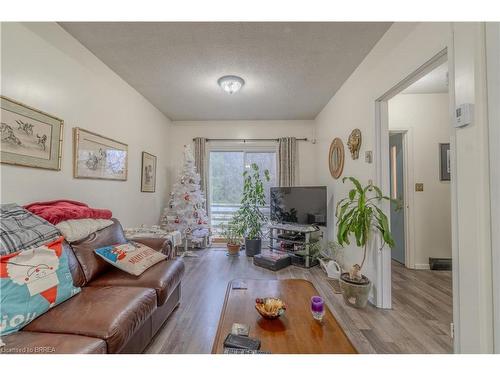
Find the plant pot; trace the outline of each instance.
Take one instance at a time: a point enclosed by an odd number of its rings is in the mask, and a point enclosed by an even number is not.
[[[357,281],[351,280],[348,272],[341,274],[339,281],[344,301],[348,305],[357,308],[363,308],[367,305],[369,293],[372,285],[370,280],[366,276],[362,275],[362,281]]]
[[[261,239],[249,239],[245,238],[245,250],[246,256],[251,257],[252,257],[257,254],[261,254]]]
[[[240,244],[233,244],[227,243],[228,254],[231,255],[238,255],[241,247]]]

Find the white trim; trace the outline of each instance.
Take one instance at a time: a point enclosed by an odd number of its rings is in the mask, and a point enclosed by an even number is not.
[[[412,73],[405,78],[390,89],[377,99],[376,102],[386,102],[400,93],[433,70],[447,61],[447,50],[446,48],[440,51],[429,60],[423,64]]]
[[[453,31],[448,42],[448,81],[449,109],[449,119],[452,130],[450,134],[450,152],[451,174],[452,178],[450,182],[451,204],[451,209],[452,253],[452,283],[453,325],[454,329],[453,340],[454,353],[460,353],[460,339],[461,335],[460,328],[461,324],[460,311],[460,280],[459,273],[460,267],[458,225],[458,197],[456,179],[457,174],[456,157],[456,131],[453,126],[455,119],[455,75],[454,36]]]
[[[491,216],[491,235],[492,257],[493,297],[494,353],[500,353],[500,234],[498,230],[500,227],[500,197],[496,192],[500,192],[500,109],[499,109],[500,97],[500,23],[486,23],[486,44],[487,66],[488,104],[489,142],[490,157],[489,158],[490,168]]]
[[[388,109],[387,100],[375,102],[375,132],[374,159],[376,174],[376,185],[380,187],[384,192],[388,191],[389,185],[389,164]],[[376,288],[375,305],[380,308],[392,309],[392,296],[391,265],[392,258],[391,255],[391,250],[388,246],[384,246],[383,250],[377,251],[376,265],[377,273],[377,283],[380,287]],[[381,208],[390,221],[390,215],[389,204],[384,202]],[[379,233],[375,233],[374,240],[379,249],[382,242]]]
[[[423,264],[415,264],[413,268],[417,270],[430,270],[430,265],[425,263]]]

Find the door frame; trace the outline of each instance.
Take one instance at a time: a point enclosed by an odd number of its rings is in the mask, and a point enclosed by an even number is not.
[[[404,211],[404,215],[405,263],[405,267],[413,269],[416,268],[415,263],[415,236],[414,227],[415,223],[414,218],[414,190],[410,187],[414,186],[414,165],[413,160],[414,156],[413,152],[413,129],[410,127],[406,128],[395,128],[389,129],[389,135],[394,134],[402,134],[403,162],[403,173],[404,195],[404,199],[402,207]]]
[[[490,191],[495,192],[500,191],[500,129],[498,125],[500,122],[500,111],[498,104],[500,101],[500,90],[499,86],[500,78],[500,23],[486,23],[486,48],[487,60],[488,120],[489,124],[490,180]],[[494,337],[494,353],[500,353],[500,274],[500,234],[497,229],[500,227],[500,199],[498,194],[490,194],[491,198],[491,234],[492,256],[493,297]]]
[[[374,156],[376,184],[384,191],[389,191],[389,151],[388,101],[443,63],[448,61],[449,73],[450,127],[453,114],[454,100],[454,76],[452,54],[449,50],[452,42],[447,46],[382,95],[375,100],[375,135]],[[382,286],[376,289],[376,296],[377,306],[383,308],[392,308],[391,249],[386,246],[377,253],[377,285]],[[455,215],[457,206],[456,197],[456,182],[452,179],[451,183],[452,197],[452,250],[454,261],[452,274],[456,275],[458,271],[457,264],[458,260],[455,254],[457,254],[456,223]],[[451,154],[452,174],[456,175],[455,161],[456,159],[453,133],[450,140]],[[381,207],[384,213],[390,218],[390,208],[388,203],[384,202]],[[456,285],[454,277],[453,295],[455,308]],[[383,243],[378,232],[375,237],[378,244]]]

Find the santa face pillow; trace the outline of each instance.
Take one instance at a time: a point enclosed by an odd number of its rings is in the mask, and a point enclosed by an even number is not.
[[[69,268],[67,256],[62,247],[63,236],[49,244],[33,249],[21,251],[0,257],[0,336],[9,334],[19,330],[54,306],[66,300],[80,292],[80,288],[73,287],[73,280]]]

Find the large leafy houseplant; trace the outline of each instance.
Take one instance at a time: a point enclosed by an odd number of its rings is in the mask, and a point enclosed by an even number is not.
[[[354,236],[357,246],[363,248],[363,258],[360,264],[354,264],[349,272],[349,276],[352,281],[362,281],[363,277],[361,271],[365,262],[367,253],[367,247],[373,231],[378,231],[382,239],[382,248],[386,244],[392,248],[394,245],[394,241],[389,226],[387,217],[379,206],[382,201],[386,200],[394,203],[398,203],[398,201],[383,195],[380,188],[372,184],[363,187],[358,180],[353,177],[344,177],[343,184],[347,180],[353,183],[353,188],[349,192],[347,197],[339,201],[336,208],[337,228],[337,240],[340,246],[344,246],[350,244],[350,237]]]
[[[262,229],[267,219],[260,208],[265,205],[265,197],[264,184],[257,164],[252,163],[250,167],[250,171],[245,170],[243,174],[244,181],[241,205],[234,218],[234,222],[238,222],[239,234],[245,238],[245,247],[248,248],[249,241],[256,240],[260,240],[262,236]],[[270,179],[269,171],[265,169],[263,174],[264,180],[269,181]],[[260,241],[258,245],[260,253]]]

